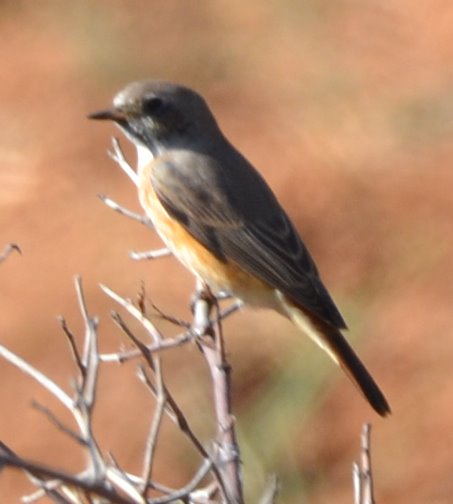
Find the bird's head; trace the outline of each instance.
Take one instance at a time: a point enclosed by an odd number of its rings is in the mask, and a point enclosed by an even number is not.
[[[129,139],[136,144],[142,145],[154,152],[162,148],[183,146],[189,142],[193,145],[210,136],[218,133],[218,128],[215,120],[204,99],[196,92],[183,86],[163,81],[140,81],[130,84],[117,94],[114,98],[113,107],[90,114],[87,118],[97,120],[112,120],[121,128]]]

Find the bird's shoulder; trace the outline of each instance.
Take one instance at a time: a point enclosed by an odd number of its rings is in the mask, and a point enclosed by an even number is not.
[[[154,159],[151,173],[152,183],[158,185],[163,189],[170,186],[179,187],[184,186],[185,196],[202,197],[212,203],[221,205],[231,212],[248,220],[267,220],[280,213],[281,208],[277,198],[262,176],[247,159],[229,144],[222,148],[214,146],[210,149],[169,149]]]

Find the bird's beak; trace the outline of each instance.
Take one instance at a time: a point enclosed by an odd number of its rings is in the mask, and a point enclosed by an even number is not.
[[[88,119],[97,120],[111,120],[117,122],[125,121],[126,117],[123,111],[117,108],[113,108],[109,109],[103,110],[92,113],[87,116]]]

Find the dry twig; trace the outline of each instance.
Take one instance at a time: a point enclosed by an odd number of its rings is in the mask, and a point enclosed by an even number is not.
[[[83,291],[81,278],[76,277],[75,286],[80,310],[85,328],[82,352],[77,344],[77,338],[68,327],[64,318],[59,319],[62,331],[68,342],[75,368],[74,390],[68,392],[44,374],[0,344],[0,356],[18,368],[51,394],[71,413],[76,427],[67,426],[46,406],[34,403],[34,407],[48,418],[58,430],[76,442],[86,455],[86,466],[83,471],[73,475],[20,457],[0,441],[0,468],[10,467],[23,470],[38,490],[22,499],[28,503],[35,502],[45,496],[60,504],[103,503],[122,504],[163,504],[177,502],[188,504],[244,504],[240,455],[232,410],[230,365],[227,361],[221,322],[243,306],[238,300],[222,311],[219,307],[219,300],[230,298],[226,293],[215,298],[206,285],[197,284],[197,295],[193,305],[193,322],[189,323],[164,313],[152,303],[153,315],[183,328],[182,332],[173,338],[165,338],[156,327],[146,312],[145,293],[141,291],[137,305],[105,286],[100,285],[105,294],[138,323],[145,341],[131,330],[127,321],[116,311],[111,312],[112,320],[132,345],[130,349],[107,354],[100,353],[98,338],[98,319],[90,314]],[[109,363],[120,363],[140,357],[139,378],[155,398],[156,406],[150,418],[140,474],[131,474],[121,469],[113,456],[102,452],[93,431],[93,415],[98,403],[98,382],[100,366]],[[216,432],[215,440],[203,442],[192,429],[187,418],[165,383],[162,358],[162,352],[196,341],[202,352],[211,374]],[[189,482],[179,488],[170,488],[155,479],[156,451],[164,415],[168,416],[189,441],[200,459],[199,466]],[[354,467],[355,504],[374,504],[369,442],[370,426],[366,425],[363,429],[361,459]],[[113,151],[110,155],[133,182],[137,184],[137,175],[126,160],[117,139],[113,139]],[[101,196],[103,202],[118,213],[152,227],[149,219],[124,208],[109,198]],[[275,504],[278,488],[278,480],[274,477],[259,504]],[[151,252],[131,254],[134,259],[156,259],[170,254],[166,248]],[[0,256],[0,263],[14,250],[21,251],[12,243]]]
[[[370,442],[371,424],[364,424],[362,429],[361,438],[361,453],[359,462],[353,464],[353,476],[354,498],[354,504],[375,504],[373,484],[373,477],[371,461],[371,446]]]

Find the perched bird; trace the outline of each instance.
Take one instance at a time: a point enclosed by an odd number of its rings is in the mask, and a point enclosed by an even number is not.
[[[384,416],[391,411],[383,394],[342,334],[346,324],[323,283],[311,256],[290,219],[261,175],[224,136],[204,99],[195,91],[177,84],[161,81],[133,82],[115,96],[112,108],[91,114],[88,118],[114,121],[137,148],[138,162],[138,186],[140,202],[161,238],[177,258],[197,277],[203,281],[214,291],[228,292],[252,306],[274,309],[289,319],[320,346],[342,368],[363,394],[377,413]]]

